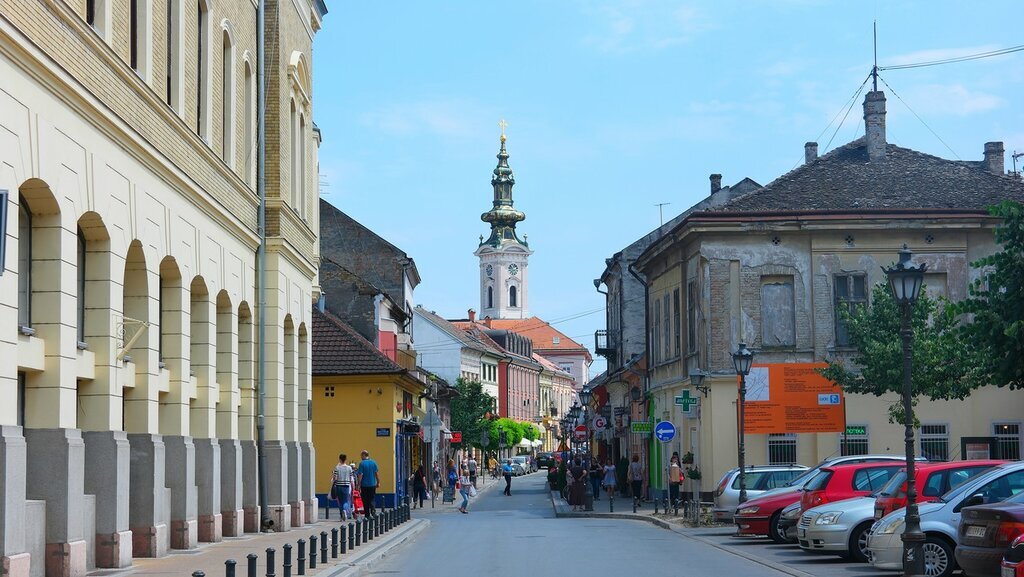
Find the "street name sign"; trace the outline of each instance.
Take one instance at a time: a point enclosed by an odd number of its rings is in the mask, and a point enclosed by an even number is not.
[[[664,443],[670,442],[676,436],[676,427],[669,421],[661,421],[654,427],[654,434],[658,440]]]

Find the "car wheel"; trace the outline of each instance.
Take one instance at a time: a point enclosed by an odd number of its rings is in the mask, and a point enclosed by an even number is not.
[[[768,535],[773,542],[781,544],[789,543],[785,535],[784,529],[779,525],[781,520],[781,511],[778,511],[772,515],[769,521],[768,528]]]
[[[849,557],[852,562],[865,563],[868,561],[868,550],[867,548],[868,534],[874,521],[869,521],[855,527],[851,534],[848,544]]]
[[[923,546],[925,570],[925,575],[929,577],[948,577],[952,574],[956,567],[955,559],[953,553],[953,548],[944,540],[940,538],[932,536],[928,536]]]

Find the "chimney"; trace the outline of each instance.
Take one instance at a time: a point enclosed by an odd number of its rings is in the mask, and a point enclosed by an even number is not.
[[[1002,142],[987,142],[984,146],[984,163],[985,167],[988,171],[998,175],[1004,174],[1004,147]]]
[[[885,97],[883,91],[871,91],[866,94],[864,102],[865,137],[867,148],[868,158],[870,162],[884,161],[886,150],[885,119]]]
[[[721,190],[721,184],[722,174],[710,174],[711,192],[712,195]]]
[[[474,309],[470,308],[469,310],[468,308],[468,317],[470,322],[475,322],[475,318],[476,312]]]
[[[805,145],[805,164],[809,164],[815,160],[818,156],[818,146],[817,142],[806,142]]]
[[[491,320],[492,320],[490,316],[486,316],[483,320],[483,324],[489,328],[491,327]]]

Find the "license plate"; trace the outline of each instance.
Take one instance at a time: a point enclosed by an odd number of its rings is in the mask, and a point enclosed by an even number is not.
[[[798,538],[803,539],[807,538],[806,537],[806,529],[798,529]]]
[[[1001,577],[1014,577],[1014,568],[1006,566],[1001,566]]]
[[[968,537],[980,538],[985,536],[986,530],[986,526],[968,525],[965,535]]]

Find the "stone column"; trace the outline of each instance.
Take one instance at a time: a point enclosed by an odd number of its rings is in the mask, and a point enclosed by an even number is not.
[[[267,505],[270,510],[270,517],[273,522],[275,531],[285,531],[290,529],[292,517],[287,499],[288,481],[288,468],[290,464],[288,458],[288,453],[284,442],[276,440],[265,440],[265,464],[267,475]]]
[[[25,517],[27,450],[21,427],[13,426],[0,426],[0,575],[7,577],[28,577],[30,572],[30,556],[26,550],[26,543],[24,531]]]
[[[303,461],[298,441],[287,441],[285,444],[288,459],[287,480],[287,498],[291,511],[291,525],[294,527],[299,527],[305,524],[305,508],[301,498],[301,490],[300,485],[302,481],[302,467]]]
[[[315,497],[315,451],[311,442],[302,442],[300,445],[300,452],[302,456],[302,477],[301,492],[300,496],[306,507],[305,519],[307,523],[314,523],[318,521],[319,508],[317,499]]]
[[[196,486],[196,454],[192,438],[187,436],[166,436],[164,440],[166,451],[166,484],[170,491],[170,511],[171,549],[191,549],[196,547],[198,543],[197,501],[198,493]]]
[[[84,514],[84,477],[85,447],[80,430],[74,429],[25,429],[26,446],[33,456],[27,461],[26,476],[26,497],[46,502],[46,527],[45,568],[47,577],[79,577],[85,575],[87,568],[87,545],[85,539]]]
[[[237,440],[222,438],[219,442],[220,448],[220,505],[222,524],[222,534],[226,537],[237,537],[243,534],[243,521],[244,517],[243,504],[243,461],[242,444]]]
[[[130,494],[130,446],[127,434],[120,431],[94,431],[82,433],[85,447],[85,491],[96,498],[95,556],[97,568],[121,568],[130,566],[132,561],[132,534],[129,528],[129,500],[123,497]]]
[[[255,441],[240,441],[242,469],[241,474],[242,498],[242,507],[244,511],[244,532],[249,533],[255,533],[260,531],[261,514],[259,505],[258,486],[259,481],[258,476],[257,449]]]
[[[222,540],[221,489],[221,455],[219,442],[215,439],[194,439],[196,460],[195,471],[198,496],[198,537],[200,542],[218,542]]]
[[[143,433],[127,434],[130,448],[129,524],[132,540],[132,557],[160,557],[166,555],[170,545],[168,521],[168,513],[166,509],[167,495],[165,476],[165,447],[161,436]]]

